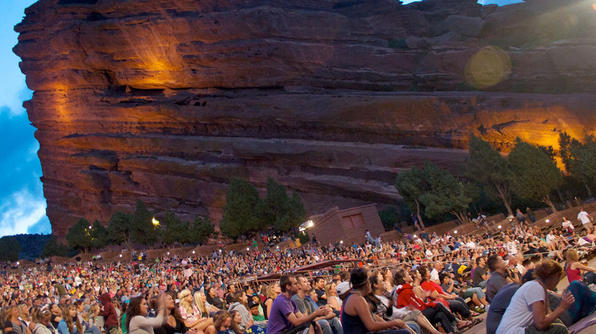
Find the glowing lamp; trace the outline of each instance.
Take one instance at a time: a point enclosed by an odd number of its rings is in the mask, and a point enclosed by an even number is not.
[[[169,250],[167,253],[168,257],[170,254]]]
[[[20,263],[18,260],[16,263],[17,266],[21,264]]]
[[[314,222],[312,220],[308,220],[307,223],[307,228],[312,228],[314,226]]]
[[[501,229],[503,227],[500,225],[498,225],[498,229]]]
[[[192,254],[195,254],[196,253],[194,249],[192,252]]]
[[[92,229],[92,226],[90,225],[87,227],[90,229]]]
[[[340,240],[340,244],[343,244],[343,240]]]
[[[249,248],[247,246],[246,250],[249,251]]]
[[[459,232],[456,230],[455,229],[454,234],[457,234]]]
[[[550,219],[546,219],[546,223],[550,223]]]
[[[122,258],[122,254],[119,254],[119,257]]]
[[[158,220],[154,217],[152,219],[152,223],[154,227],[158,227],[160,224]]]

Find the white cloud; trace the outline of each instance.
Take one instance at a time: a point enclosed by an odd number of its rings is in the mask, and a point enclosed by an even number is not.
[[[36,224],[45,217],[46,211],[46,204],[43,197],[35,197],[26,187],[8,196],[0,207],[0,236],[28,233],[29,228]]]

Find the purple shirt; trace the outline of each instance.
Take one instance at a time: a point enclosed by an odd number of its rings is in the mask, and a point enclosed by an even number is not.
[[[287,316],[291,313],[298,313],[299,311],[296,305],[292,300],[287,298],[283,293],[276,297],[272,305],[270,315],[267,326],[267,334],[274,334],[281,333],[293,327],[292,323],[288,320]]]

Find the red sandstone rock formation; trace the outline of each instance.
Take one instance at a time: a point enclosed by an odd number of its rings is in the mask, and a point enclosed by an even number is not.
[[[505,151],[516,136],[539,144],[556,145],[557,131],[564,130],[577,137],[594,132],[596,96],[596,14],[590,1],[568,0],[527,0],[523,4],[501,7],[476,5],[476,0],[429,0],[404,6],[393,0],[41,0],[26,10],[26,17],[16,28],[20,35],[15,51],[22,59],[21,68],[34,95],[25,105],[39,141],[44,189],[54,235],[64,236],[70,224],[81,216],[106,222],[113,210],[131,210],[138,198],[156,210],[170,209],[182,215],[209,215],[217,222],[223,209],[227,181],[234,176],[244,177],[262,187],[269,175],[301,194],[310,213],[321,212],[333,206],[345,207],[370,202],[393,203],[400,198],[393,185],[395,173],[428,160],[453,168],[466,157],[464,149],[470,132],[484,137]]]

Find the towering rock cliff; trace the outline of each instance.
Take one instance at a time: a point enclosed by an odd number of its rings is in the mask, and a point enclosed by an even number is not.
[[[22,59],[21,68],[34,95],[25,105],[39,141],[47,210],[55,234],[61,237],[79,216],[106,221],[114,210],[131,210],[138,198],[157,210],[170,209],[181,215],[209,215],[217,222],[224,206],[226,184],[232,176],[244,177],[262,187],[269,175],[301,194],[311,214],[336,205],[343,207],[368,202],[393,203],[400,198],[393,185],[396,172],[430,160],[454,169],[465,157],[465,148],[470,133],[478,134],[506,151],[516,136],[542,145],[556,145],[557,131],[564,130],[577,138],[596,130],[596,9],[586,0],[531,0],[507,7],[481,6],[474,0],[429,0],[404,6],[393,0],[41,0],[26,10],[25,20],[14,28],[21,34],[14,50]]]

